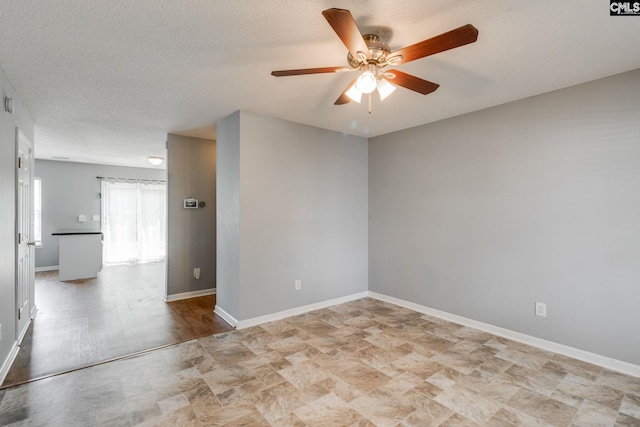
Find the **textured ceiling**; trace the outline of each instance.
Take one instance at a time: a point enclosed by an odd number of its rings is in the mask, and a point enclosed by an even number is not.
[[[446,118],[634,69],[640,68],[640,17],[610,17],[606,0],[479,0],[311,1],[289,0],[231,1],[213,0],[2,0],[0,18],[0,63],[36,123],[36,157],[41,158],[68,157],[74,161],[149,167],[145,155],[163,155],[167,131],[212,138],[216,122],[237,110],[242,109],[356,135],[373,136]],[[394,50],[471,22],[479,31],[478,42],[397,67],[402,70],[442,85],[427,97],[401,88],[383,102],[374,97],[372,116],[364,104],[332,105],[354,74],[346,73],[275,78],[270,75],[271,70],[346,65],[346,50],[320,12],[331,7],[350,9],[362,32],[378,32]]]

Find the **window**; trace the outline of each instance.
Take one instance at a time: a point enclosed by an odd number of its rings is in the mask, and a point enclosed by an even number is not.
[[[33,206],[34,208],[34,214],[33,218],[34,224],[34,233],[33,238],[35,242],[37,247],[42,246],[42,203],[41,182],[41,178],[34,178],[34,188],[33,186],[34,200]]]
[[[166,253],[166,184],[143,182],[114,182],[102,180],[102,230],[104,234],[104,264],[156,261],[165,259]]]

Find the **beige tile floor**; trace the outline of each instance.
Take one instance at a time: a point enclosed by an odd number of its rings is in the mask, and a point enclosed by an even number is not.
[[[573,426],[640,426],[640,378],[635,378],[383,302],[366,298],[251,328],[214,335],[142,355],[0,391],[0,425],[31,426],[157,426]]]

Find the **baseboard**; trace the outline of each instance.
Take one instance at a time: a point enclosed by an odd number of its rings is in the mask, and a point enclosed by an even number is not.
[[[457,315],[437,310],[429,307],[370,291],[367,295],[372,298],[410,309],[415,311],[487,332],[502,337],[566,356],[606,368],[615,371],[634,376],[640,377],[640,366],[592,353],[554,342],[535,337]]]
[[[35,272],[55,271],[59,270],[59,266],[57,265],[55,266],[49,266],[35,267]]]
[[[237,327],[238,323],[238,320],[236,319],[219,306],[217,304],[214,308],[214,313],[221,317],[223,320],[233,327]]]
[[[171,302],[181,300],[198,297],[216,294],[216,288],[202,290],[170,295],[165,295],[164,300],[166,302]]]
[[[17,345],[20,346],[28,330],[31,325],[33,317],[30,317],[27,324],[20,333],[20,334],[17,341]]]
[[[10,369],[17,356],[19,349],[18,343],[16,341],[0,369],[0,386],[3,384]]]
[[[306,313],[312,311],[329,307],[335,305],[367,297],[369,292],[365,291],[359,293],[321,302],[298,307],[258,317],[238,321],[237,329],[242,329],[273,321],[280,320],[289,317]]]

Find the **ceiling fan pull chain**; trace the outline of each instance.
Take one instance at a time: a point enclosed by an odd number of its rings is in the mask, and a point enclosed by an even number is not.
[[[372,108],[371,107],[372,103],[371,99],[372,101],[371,93],[369,93],[368,96],[368,112],[371,116],[372,112]]]

